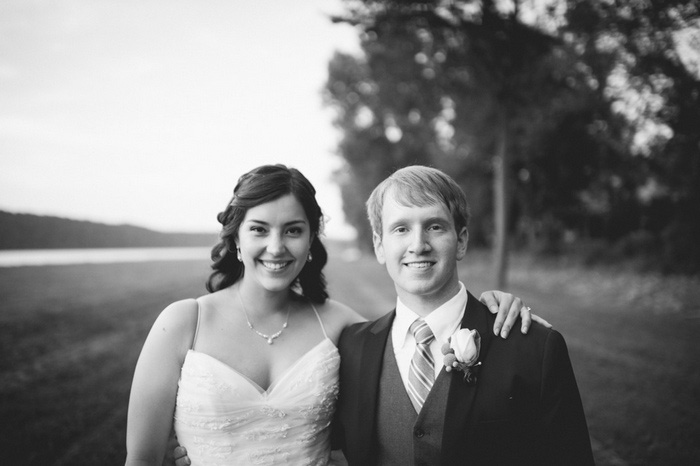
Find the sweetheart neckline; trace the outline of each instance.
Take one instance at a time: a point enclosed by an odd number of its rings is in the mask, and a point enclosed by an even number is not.
[[[253,388],[257,391],[259,395],[267,398],[272,394],[275,388],[281,384],[298,364],[320,346],[327,341],[337,352],[337,348],[330,338],[326,337],[298,358],[288,367],[283,371],[281,376],[269,385],[267,389],[263,389],[260,385],[244,374],[216,357],[203,352],[197,351],[193,349],[188,349],[188,354],[191,353],[202,355],[214,361],[218,364],[237,375],[249,384]]]

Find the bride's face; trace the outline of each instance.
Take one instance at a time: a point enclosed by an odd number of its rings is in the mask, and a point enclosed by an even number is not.
[[[288,288],[294,281],[306,263],[312,239],[309,221],[301,204],[293,195],[289,194],[273,201],[259,205],[248,210],[239,229],[237,243],[240,248],[242,261],[245,267],[244,280],[253,280],[269,291],[280,291]]]

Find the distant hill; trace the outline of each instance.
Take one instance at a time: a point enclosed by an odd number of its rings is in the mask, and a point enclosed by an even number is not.
[[[212,246],[217,242],[216,233],[165,233],[130,225],[112,225],[48,216],[41,216],[0,211],[0,249],[43,249],[88,248],[145,247],[167,247]]]

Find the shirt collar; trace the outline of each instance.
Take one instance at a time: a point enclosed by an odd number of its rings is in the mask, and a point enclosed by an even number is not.
[[[463,318],[468,297],[464,284],[460,282],[460,288],[456,295],[439,307],[428,314],[424,319],[435,335],[436,341],[441,342],[445,342],[460,326]],[[406,338],[409,334],[409,327],[420,316],[409,308],[397,297],[396,312],[396,316],[393,323],[392,330],[394,337],[394,344],[399,348],[404,346]]]

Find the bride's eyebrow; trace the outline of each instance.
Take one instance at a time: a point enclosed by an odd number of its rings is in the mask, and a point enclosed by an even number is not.
[[[285,226],[288,226],[298,224],[303,224],[305,225],[309,223],[307,220],[300,218],[298,219],[292,220],[284,223]],[[253,223],[265,226],[271,225],[267,222],[262,220],[253,219],[249,219],[244,222],[245,223]]]

